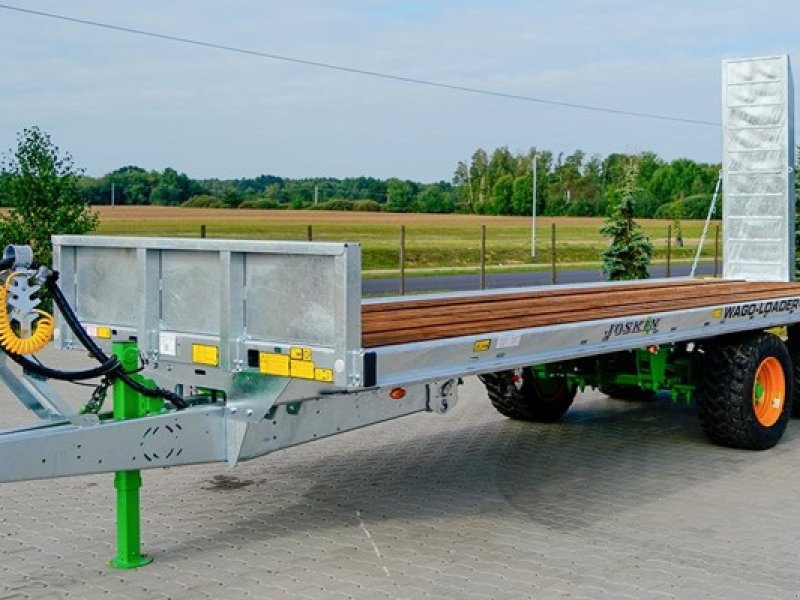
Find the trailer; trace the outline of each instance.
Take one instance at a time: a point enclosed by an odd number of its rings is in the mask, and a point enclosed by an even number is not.
[[[725,259],[723,280],[667,279],[362,300],[359,244],[335,243],[79,236],[54,236],[54,268],[36,265],[27,247],[9,247],[3,257],[5,318],[0,320],[0,343],[9,358],[23,366],[23,376],[0,364],[0,378],[42,422],[0,433],[0,482],[113,472],[118,492],[119,546],[114,566],[135,568],[148,561],[139,551],[138,504],[141,470],[213,462],[235,464],[288,447],[422,411],[445,414],[455,406],[462,377],[479,376],[495,409],[509,418],[540,422],[556,422],[571,406],[578,391],[593,386],[616,397],[636,399],[665,391],[677,402],[696,402],[703,431],[716,444],[760,450],[778,443],[792,414],[800,411],[800,283],[794,283],[791,88],[788,57],[726,62],[723,86],[728,104],[725,127]],[[100,365],[71,373],[48,368],[27,358],[51,333],[61,349],[87,349]],[[101,381],[81,411],[71,409],[47,380],[97,378]],[[36,308],[40,286],[46,287],[58,308],[57,323]],[[105,394],[113,388],[113,411],[105,408]]]

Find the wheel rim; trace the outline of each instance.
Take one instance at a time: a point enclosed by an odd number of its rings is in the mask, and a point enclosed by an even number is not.
[[[782,366],[778,359],[774,357],[767,357],[761,363],[756,371],[752,394],[752,401],[756,418],[761,425],[769,427],[777,422],[783,410],[785,399],[785,378]]]

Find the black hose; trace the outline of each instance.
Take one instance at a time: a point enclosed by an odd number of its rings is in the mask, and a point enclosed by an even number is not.
[[[7,356],[26,370],[38,376],[50,379],[73,382],[101,377],[112,373],[121,366],[115,356],[104,363],[91,369],[76,371],[65,371],[51,368],[33,361],[21,355],[8,351],[4,349]]]
[[[104,364],[111,360],[88,334],[81,324],[56,282],[58,274],[54,272],[45,280],[45,285],[68,325],[76,337],[95,359]],[[164,399],[172,403],[176,409],[184,409],[189,406],[182,397],[175,393],[162,388],[153,388],[146,386],[132,378],[117,361],[117,367],[108,374],[118,378],[137,392],[147,397]]]

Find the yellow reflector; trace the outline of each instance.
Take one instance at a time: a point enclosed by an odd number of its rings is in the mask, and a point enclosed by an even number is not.
[[[110,339],[112,335],[112,331],[110,327],[97,327],[97,331],[96,336],[99,338]]]
[[[290,374],[289,364],[290,360],[289,356],[281,354],[272,354],[262,352],[259,356],[259,370],[261,373],[278,376],[288,377]]]
[[[292,360],[302,360],[303,358],[303,349],[299,347],[292,347],[290,350],[290,356]]]
[[[333,382],[334,378],[333,370],[327,369],[316,368],[314,374],[314,379],[318,381],[327,382]]]
[[[194,344],[192,346],[192,359],[193,363],[215,366],[219,365],[219,356],[218,347],[212,345]]]

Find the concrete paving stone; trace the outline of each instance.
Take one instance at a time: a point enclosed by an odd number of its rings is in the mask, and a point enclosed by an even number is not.
[[[717,448],[704,441],[693,410],[660,402],[641,404],[610,401],[595,393],[582,394],[562,424],[549,426],[510,422],[493,411],[478,381],[467,378],[459,404],[447,416],[418,415],[273,454],[228,471],[224,465],[205,465],[144,472],[143,547],[156,558],[154,564],[137,571],[117,572],[104,567],[114,550],[114,493],[110,475],[0,485],[0,598],[18,593],[40,600],[55,592],[70,598],[227,598],[219,590],[245,598],[403,598],[575,600],[579,598],[778,599],[798,598],[800,550],[791,523],[800,520],[799,486],[800,430],[794,421],[780,445],[770,452],[750,453]],[[25,416],[0,390],[0,427]],[[383,557],[378,559],[356,516],[357,509]]]

